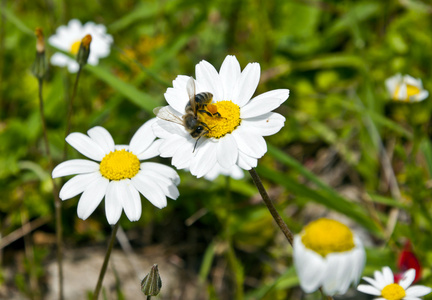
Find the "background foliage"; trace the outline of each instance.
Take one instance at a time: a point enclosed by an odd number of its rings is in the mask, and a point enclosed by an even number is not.
[[[105,24],[115,40],[111,55],[95,67],[86,66],[81,78],[74,109],[72,131],[86,132],[91,126],[100,125],[110,130],[117,144],[125,144],[141,124],[152,117],[152,108],[164,103],[163,93],[178,74],[194,75],[194,65],[204,58],[218,68],[227,54],[235,54],[244,68],[248,62],[256,61],[261,64],[262,75],[257,94],[276,88],[290,88],[290,99],[277,110],[287,118],[284,129],[267,139],[269,151],[259,162],[258,171],[288,225],[297,233],[308,222],[318,217],[328,216],[340,219],[360,234],[367,246],[368,260],[364,275],[389,264],[395,271],[396,258],[406,240],[410,240],[414,250],[424,268],[422,283],[431,286],[432,241],[431,196],[432,149],[430,139],[431,99],[415,104],[390,102],[384,87],[384,80],[398,72],[422,78],[426,89],[431,90],[432,6],[422,1],[319,1],[245,0],[187,1],[183,0],[161,1],[80,1],[1,1],[0,60],[0,233],[0,295],[16,290],[30,298],[39,299],[47,288],[45,263],[53,258],[54,210],[48,161],[44,154],[37,96],[37,82],[29,70],[35,55],[34,27],[42,27],[47,37],[54,33],[56,28],[73,18]],[[204,290],[204,299],[320,299],[320,294],[301,295],[291,260],[291,250],[277,229],[247,174],[239,181],[220,178],[213,182],[195,178],[181,170],[180,198],[161,211],[143,200],[143,216],[135,224],[122,217],[121,223],[135,249],[155,244],[173,250],[184,262],[183,268],[195,274]],[[44,90],[51,151],[57,164],[62,158],[67,103],[75,76],[60,68],[50,67]],[[68,250],[90,245],[103,247],[110,230],[101,207],[85,222],[76,218],[77,198],[62,203],[65,244]],[[39,225],[25,237],[5,246],[5,239],[28,224],[29,220]],[[16,264],[12,278],[5,275],[13,260]],[[352,292],[345,299],[366,297]],[[225,274],[221,282],[216,282],[218,270]],[[69,157],[80,157],[76,151],[69,150]],[[45,239],[41,243],[35,237],[36,233]],[[47,48],[48,57],[56,51]],[[28,285],[33,278],[37,285]],[[168,165],[169,160],[158,159]]]

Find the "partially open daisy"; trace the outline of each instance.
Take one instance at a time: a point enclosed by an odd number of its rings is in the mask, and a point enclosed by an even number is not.
[[[395,76],[388,78],[385,82],[386,87],[390,97],[395,101],[414,102],[418,102],[423,100],[427,98],[429,94],[423,87],[421,79],[417,79],[409,75],[402,76],[401,74],[396,74]]]
[[[96,24],[92,22],[88,22],[82,25],[80,21],[76,19],[71,19],[66,27],[63,25],[57,28],[56,33],[47,40],[51,45],[74,55],[78,53],[81,41],[86,35],[91,35],[92,39],[90,53],[87,63],[93,65],[98,65],[99,59],[109,56],[111,44],[113,40],[112,36],[106,33],[106,27],[101,24]],[[62,67],[67,65],[69,72],[74,73],[78,71],[79,67],[77,61],[62,53],[58,52],[51,57],[51,64]]]
[[[157,119],[152,119],[144,124],[133,136],[129,146],[121,145],[115,145],[113,139],[107,130],[99,126],[91,129],[87,132],[88,136],[81,133],[72,133],[65,138],[69,144],[82,154],[93,160],[75,159],[66,161],[58,165],[53,171],[53,178],[77,174],[77,175],[64,184],[60,192],[60,199],[66,200],[82,193],[78,206],[78,217],[85,220],[90,216],[105,196],[105,212],[109,224],[116,224],[120,217],[123,210],[130,221],[136,221],[140,218],[142,210],[139,192],[157,208],[164,208],[167,204],[166,196],[175,200],[179,195],[177,187],[180,181],[178,174],[171,168],[161,164],[150,162],[139,162],[159,155],[158,148],[161,142],[156,140],[151,127]]]
[[[404,273],[402,279],[395,283],[393,273],[389,267],[383,267],[382,272],[376,271],[374,273],[374,278],[364,277],[362,278],[371,285],[365,285],[361,284],[356,288],[361,292],[379,297],[374,300],[418,300],[423,296],[429,294],[432,290],[430,287],[422,286],[421,285],[409,286],[413,283],[416,271],[412,268]]]
[[[295,236],[293,248],[293,257],[294,263],[300,282],[301,287],[307,294],[317,290],[321,287],[326,295],[345,294],[352,282],[357,283],[364,267],[365,259],[365,252],[362,244],[360,240],[346,225],[334,220],[322,218],[308,224],[300,234]]]
[[[227,56],[222,64],[219,73],[209,62],[201,61],[196,67],[196,79],[194,83],[197,95],[203,93],[211,93],[213,97],[210,104],[202,106],[198,113],[198,121],[206,125],[194,151],[197,136],[193,137],[179,122],[175,123],[160,119],[153,127],[157,136],[163,140],[160,150],[162,157],[172,157],[172,164],[179,169],[188,168],[194,176],[201,177],[213,172],[215,167],[230,170],[235,166],[248,170],[257,165],[257,160],[263,156],[267,150],[266,142],[263,137],[277,133],[284,125],[285,118],[281,115],[272,111],[281,105],[289,97],[289,89],[273,90],[252,98],[260,79],[260,64],[250,62],[242,72],[240,66],[235,56]],[[165,112],[170,114],[181,120],[183,116],[187,113],[185,109],[189,101],[188,84],[191,79],[187,76],[179,75],[173,82],[173,88],[168,88],[165,97],[169,105],[163,108]]]

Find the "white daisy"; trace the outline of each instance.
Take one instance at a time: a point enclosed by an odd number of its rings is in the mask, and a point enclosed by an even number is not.
[[[100,58],[107,57],[110,53],[110,47],[113,41],[112,36],[106,33],[106,27],[101,24],[96,24],[92,22],[88,22],[82,25],[80,21],[76,19],[71,19],[67,26],[63,25],[57,28],[56,33],[48,39],[49,44],[67,52],[77,55],[81,41],[87,34],[91,35],[92,39],[90,47],[90,54],[87,63],[93,65],[97,65]],[[78,71],[79,67],[77,61],[62,53],[56,52],[51,58],[51,64],[62,67],[67,65],[69,72],[74,73]]]
[[[129,145],[115,145],[113,139],[107,130],[99,126],[91,129],[87,132],[88,136],[81,133],[72,133],[65,138],[69,144],[82,154],[93,160],[75,159],[66,161],[60,164],[54,169],[52,174],[53,178],[77,174],[77,175],[64,184],[60,192],[60,199],[66,200],[82,193],[78,205],[78,217],[85,220],[90,216],[105,196],[105,211],[109,224],[116,224],[120,217],[123,210],[130,221],[136,221],[140,218],[142,210],[139,192],[157,208],[164,208],[167,204],[166,196],[175,200],[179,195],[177,187],[180,181],[178,174],[171,168],[161,164],[150,162],[139,162],[159,155],[158,149],[161,141],[156,140],[151,127],[156,122],[155,117],[142,125],[132,138]]]
[[[284,125],[285,118],[281,115],[272,111],[281,105],[289,97],[289,89],[273,90],[252,98],[260,79],[260,64],[250,62],[242,72],[240,66],[235,56],[227,56],[222,65],[219,72],[208,62],[202,60],[196,67],[196,81],[187,76],[179,75],[173,82],[173,88],[168,88],[165,97],[169,105],[158,110],[158,115],[161,119],[153,126],[155,133],[163,142],[159,150],[162,157],[172,157],[172,164],[179,169],[189,169],[193,175],[200,177],[213,174],[217,170],[227,173],[231,172],[234,166],[249,170],[257,165],[257,160],[263,156],[267,150],[266,142],[263,137],[277,133]],[[191,81],[195,86],[197,95],[201,93],[211,93],[213,97],[212,103],[200,108],[198,115],[198,122],[205,124],[204,135],[197,140],[181,125],[183,117],[186,113],[185,108],[190,100],[190,89]],[[166,121],[163,115],[170,115],[179,121],[177,123]]]
[[[347,226],[339,222],[333,220],[322,218],[308,224],[304,229],[302,233],[294,237],[293,254],[294,265],[299,279],[301,288],[307,293],[311,293],[317,290],[321,287],[326,295],[332,296],[336,294],[345,294],[352,282],[357,283],[361,275],[365,262],[365,252],[360,239],[355,235],[351,231]]]
[[[414,102],[418,102],[423,100],[427,98],[429,94],[423,87],[421,79],[417,79],[409,75],[402,76],[401,74],[396,74],[395,76],[388,78],[385,82],[386,87],[390,97],[395,101]]]
[[[422,296],[429,294],[432,290],[430,287],[420,285],[410,286],[413,282],[416,274],[415,269],[411,269],[405,272],[401,280],[397,283],[395,283],[393,273],[389,267],[383,267],[382,272],[376,271],[374,273],[374,278],[364,277],[362,278],[371,285],[360,285],[356,288],[361,292],[379,297],[373,299],[378,300],[420,300]]]

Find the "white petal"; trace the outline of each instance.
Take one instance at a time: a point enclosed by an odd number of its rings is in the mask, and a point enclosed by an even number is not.
[[[232,100],[234,96],[234,92],[235,86],[239,77],[240,77],[241,71],[240,65],[236,57],[232,55],[228,55],[225,59],[220,69],[220,77],[222,84],[224,92],[223,97],[222,95],[222,100]]]
[[[413,282],[414,281],[416,272],[415,269],[410,269],[403,274],[403,278],[399,281],[399,284],[402,288],[407,289]]]
[[[159,208],[163,208],[167,205],[167,201],[165,195],[157,184],[148,176],[139,173],[131,179],[133,185],[143,196],[155,206]]]
[[[396,74],[395,76],[388,78],[385,82],[386,87],[390,97],[393,97],[394,93],[396,89],[400,84],[402,82],[402,78],[401,74]]]
[[[77,73],[79,69],[79,64],[74,60],[69,60],[67,66],[69,72],[72,73]]]
[[[238,149],[237,144],[235,139],[231,134],[227,134],[222,138],[219,141],[217,145],[217,160],[220,165],[224,168],[229,169],[236,163],[238,156]]]
[[[138,155],[145,151],[148,147],[152,144],[156,137],[153,131],[152,126],[158,120],[155,118],[153,118],[143,124],[137,131],[132,138],[130,142],[129,147],[130,151],[136,155]]]
[[[206,139],[203,143],[199,145],[199,148],[195,150],[196,154],[192,159],[190,166],[190,170],[191,174],[199,178],[203,176],[209,172],[215,165],[217,160],[217,144],[210,139]]]
[[[408,96],[407,91],[407,87],[405,83],[401,83],[398,90],[397,94],[392,96],[394,98],[396,98],[396,100],[405,101],[407,101],[406,100]]]
[[[126,215],[130,221],[138,221],[141,216],[142,212],[142,206],[140,196],[137,190],[129,179],[119,181],[118,188],[118,196],[120,200],[121,198],[121,203],[123,203],[123,207]]]
[[[62,53],[56,52],[51,56],[50,61],[52,65],[57,66],[63,67],[66,66],[71,59],[69,57]]]
[[[189,97],[186,90],[185,86],[184,89],[172,88],[168,88],[164,96],[168,104],[175,110],[182,115],[185,114],[185,108],[187,104],[189,101]]]
[[[165,141],[160,139],[159,140],[155,140],[145,151],[138,155],[137,156],[139,160],[146,160],[160,155],[160,153],[159,149],[162,144]]]
[[[194,152],[195,140],[191,138],[185,143],[184,143],[182,147],[178,148],[172,158],[172,165],[173,165],[179,169],[188,168],[189,168],[191,162],[194,155]],[[198,147],[195,151],[199,151]]]
[[[101,161],[105,155],[105,154],[101,147],[89,137],[81,133],[71,133],[66,137],[66,141],[73,147],[82,154],[92,159],[97,161]]]
[[[424,88],[423,87],[421,79],[417,79],[409,75],[405,75],[403,78],[403,81],[407,84],[416,87],[420,89]]]
[[[98,172],[94,172],[88,174],[78,175],[72,178],[64,184],[59,193],[59,195],[60,199],[65,200],[69,199],[81,193],[85,190],[86,190],[89,185],[96,180],[100,179],[103,176]]]
[[[294,241],[294,251],[293,255],[294,261],[294,265],[298,275],[300,282],[301,287],[306,293],[310,293],[315,291],[322,285],[322,281],[325,275],[324,271],[325,269],[325,263],[321,256],[308,249],[304,247],[301,241],[301,237],[297,234]]]
[[[260,77],[260,65],[257,63],[249,63],[246,67],[241,74],[239,79],[237,81],[233,95],[232,101],[236,104],[242,107],[251,99],[258,85]]]
[[[215,68],[209,63],[203,60],[197,65],[195,69],[196,75],[196,80],[204,90],[204,92],[209,92],[213,94],[213,98],[215,102],[223,100],[223,88],[221,80],[219,75]]]
[[[171,179],[163,175],[151,170],[141,170],[140,173],[147,176],[151,177],[161,189],[167,197],[168,197],[174,200],[178,198],[179,194],[179,192],[176,186]]]
[[[379,285],[379,289],[381,290],[387,285],[393,283],[393,281],[391,282],[386,282],[382,273],[378,271],[374,271],[374,277],[378,285]]]
[[[250,129],[240,125],[237,129],[233,131],[232,135],[233,135],[237,143],[239,150],[252,157],[256,158],[260,158],[266,153],[267,149],[266,143],[263,137],[256,134]]]
[[[117,185],[118,181],[111,181],[108,185],[105,198],[105,211],[107,220],[110,225],[115,225],[118,221],[120,218],[122,211],[122,204],[117,196],[118,193],[117,189],[118,191]]]
[[[382,275],[383,273],[384,280],[387,284],[394,283],[394,277],[392,272],[390,268],[389,267],[385,267],[381,270],[383,270]]]
[[[362,279],[366,281],[371,284],[371,285],[377,289],[381,290],[382,288],[381,289],[378,283],[378,282],[373,279],[369,277],[363,277]]]
[[[186,89],[187,83],[190,78],[190,76],[182,75],[178,75],[174,81],[173,79],[173,88],[182,90],[186,91]]]
[[[115,150],[115,144],[113,139],[110,133],[104,128],[100,126],[96,126],[86,132],[94,142],[107,154]]]
[[[351,279],[351,259],[350,252],[343,253],[331,253],[326,256],[327,269],[324,272],[326,275],[323,281],[323,289],[325,294],[332,296],[336,294],[345,294],[349,286]]]
[[[156,172],[166,177],[167,177],[173,181],[176,186],[180,183],[180,178],[176,171],[172,168],[162,164],[150,162],[145,162],[147,163],[142,163],[140,166],[141,170],[148,170]]]
[[[406,293],[407,297],[421,297],[426,295],[432,292],[432,288],[420,285],[415,285],[417,286],[408,287],[410,288],[406,289]]]
[[[280,89],[278,90],[273,90],[260,95],[254,98],[245,105],[241,110],[241,118],[247,118],[259,116],[263,114],[267,113],[279,107],[289,96],[289,89]]]
[[[239,150],[239,154],[237,163],[239,167],[245,170],[249,170],[253,167],[256,167],[257,165],[257,159],[250,156],[240,151]]]
[[[99,170],[99,164],[95,162],[87,160],[81,159],[72,159],[74,160],[69,160],[62,163],[55,167],[52,173],[52,177],[55,178],[71,175],[78,174],[82,174],[94,172]]]
[[[249,128],[258,135],[265,136],[273,135],[278,132],[284,126],[285,118],[281,115],[277,113],[272,112],[259,116],[251,118],[243,119],[240,124],[246,128]]]
[[[106,193],[107,188],[109,183],[109,180],[103,177],[101,177],[88,185],[86,189],[83,193],[79,201],[77,211],[78,217],[85,220],[91,215],[102,200]]]
[[[371,295],[380,296],[381,294],[381,290],[376,289],[376,288],[369,285],[362,285],[362,284],[357,287],[357,290],[363,293],[369,294]]]
[[[184,145],[185,143],[189,143],[188,139],[182,136],[176,135],[172,135],[172,136],[166,139],[164,139],[159,148],[160,155],[163,157],[172,157],[178,149]]]
[[[428,97],[429,96],[429,92],[425,90],[421,90],[418,94],[415,95],[410,97],[410,100],[413,101],[418,102],[422,101]]]

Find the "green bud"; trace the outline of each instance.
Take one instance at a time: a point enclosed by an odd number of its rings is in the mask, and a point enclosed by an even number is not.
[[[82,39],[78,52],[76,59],[80,66],[81,67],[83,67],[87,62],[90,52],[90,44],[92,40],[92,39],[91,35],[88,34]]]
[[[158,295],[160,291],[162,286],[162,282],[159,273],[157,264],[154,264],[151,269],[150,273],[145,276],[141,283],[141,289],[143,293],[147,296],[154,296]]]
[[[36,36],[36,57],[31,70],[34,76],[38,78],[38,79],[42,79],[45,75],[47,67],[45,55],[45,49],[44,36],[41,28],[36,28],[35,32]]]

